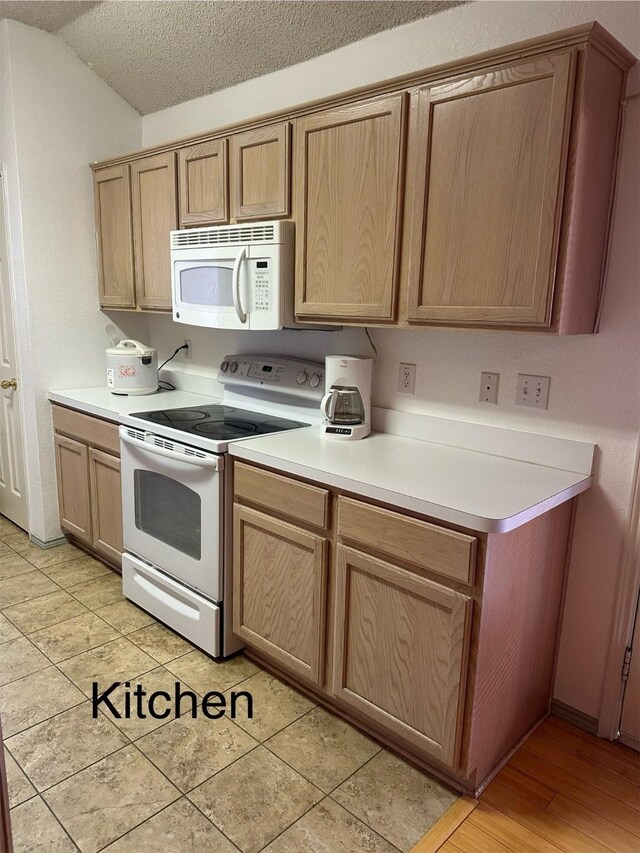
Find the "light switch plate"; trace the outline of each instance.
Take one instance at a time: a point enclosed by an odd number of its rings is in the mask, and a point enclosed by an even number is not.
[[[498,398],[499,373],[482,372],[481,377],[479,401],[488,403],[497,404]]]
[[[550,377],[521,374],[518,374],[517,380],[516,401],[516,405],[531,407],[547,410],[548,408],[550,381]]]

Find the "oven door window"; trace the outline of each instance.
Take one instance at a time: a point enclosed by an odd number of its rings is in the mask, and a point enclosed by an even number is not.
[[[139,530],[196,560],[200,560],[202,543],[201,528],[202,509],[200,495],[177,480],[149,470],[137,469],[134,473],[135,511],[135,523]]]
[[[215,308],[233,307],[232,280],[232,267],[221,265],[201,265],[180,269],[179,276],[180,302],[185,305],[209,306]]]

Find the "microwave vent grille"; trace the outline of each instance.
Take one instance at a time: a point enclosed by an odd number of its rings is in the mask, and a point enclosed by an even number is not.
[[[266,224],[264,225],[244,225],[185,230],[172,232],[171,239],[171,245],[172,249],[204,247],[203,248],[219,245],[243,245],[255,243],[261,244],[278,242],[275,224]]]

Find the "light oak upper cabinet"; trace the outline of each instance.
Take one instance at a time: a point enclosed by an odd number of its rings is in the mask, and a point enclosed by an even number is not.
[[[561,217],[576,54],[569,50],[427,85],[413,96],[410,184],[414,189],[407,220],[412,230],[409,269],[408,320],[414,321],[531,327],[549,327],[551,320],[552,301]]]
[[[180,227],[214,225],[228,222],[228,196],[227,143],[226,139],[218,139],[184,148],[179,150],[179,181]]]
[[[327,540],[321,536],[247,507],[236,504],[234,508],[234,541],[233,545],[234,575],[234,633],[249,644],[294,674],[319,685],[323,679],[325,636],[325,603],[327,579]]]
[[[115,563],[120,564],[123,550],[122,513],[121,492],[120,460],[115,456],[90,447],[89,452],[89,470],[92,522],[92,545],[95,550]]]
[[[98,170],[93,173],[100,304],[107,308],[136,308],[133,257],[130,172],[128,164],[121,164]]]
[[[417,750],[453,768],[457,767],[462,720],[466,661],[471,612],[471,598],[403,568],[343,545],[337,545],[334,564],[335,590],[333,610],[334,650],[332,694],[343,704]]]
[[[176,157],[175,151],[142,158],[131,163],[133,228],[136,288],[138,306],[143,309],[171,309],[170,232],[178,228]]]
[[[347,321],[382,321],[395,319],[397,296],[403,167],[405,94],[402,93],[315,113],[296,120],[295,192],[296,196],[296,314],[302,317],[335,318]]]
[[[259,128],[230,137],[231,183],[231,218],[239,221],[266,218],[284,217],[290,215],[290,139],[291,127],[289,121],[270,126]]]
[[[67,437],[55,435],[55,446],[59,511],[61,527],[90,546],[92,540],[89,475],[88,448],[85,444]]]

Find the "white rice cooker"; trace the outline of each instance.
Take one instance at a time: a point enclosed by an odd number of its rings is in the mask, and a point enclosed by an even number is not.
[[[157,352],[155,348],[147,347],[138,341],[126,339],[106,350],[106,363],[107,385],[111,393],[119,395],[145,395],[155,393],[158,389],[158,377]]]

